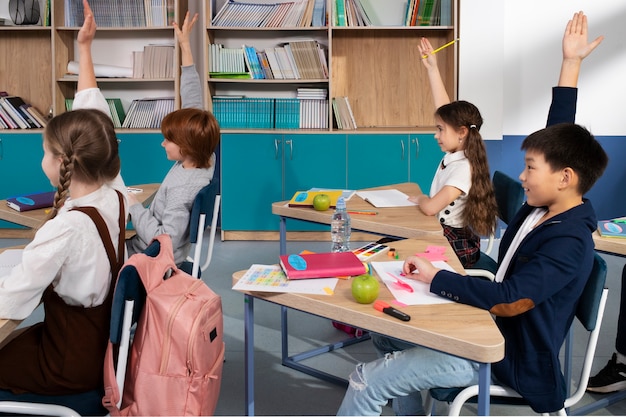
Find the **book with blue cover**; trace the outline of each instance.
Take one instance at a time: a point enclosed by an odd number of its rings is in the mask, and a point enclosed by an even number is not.
[[[598,221],[598,231],[601,236],[605,237],[609,237],[626,238],[626,218],[617,218],[619,219],[604,220]]]
[[[7,200],[7,205],[11,208],[17,211],[22,212],[38,209],[51,207],[53,206],[55,191],[51,191],[49,192],[43,192],[30,194],[9,198]]]

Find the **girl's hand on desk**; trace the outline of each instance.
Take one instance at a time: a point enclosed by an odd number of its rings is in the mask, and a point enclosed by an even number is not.
[[[407,278],[409,278],[429,284],[431,283],[435,275],[440,269],[433,266],[427,259],[416,256],[409,256],[405,261],[403,267],[403,272]]]

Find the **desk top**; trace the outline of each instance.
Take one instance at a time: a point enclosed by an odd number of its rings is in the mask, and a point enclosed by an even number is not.
[[[385,208],[376,208],[355,194],[347,203],[347,211],[370,210],[374,209],[378,211],[378,215],[365,215],[351,214],[351,226],[353,230],[359,230],[393,236],[408,238],[417,238],[437,234],[442,235],[442,229],[436,217],[423,214],[416,206]],[[288,207],[288,201],[272,203],[272,213],[282,216],[319,223],[330,224],[333,210],[319,211],[310,208]],[[369,190],[396,189],[408,195],[416,195],[421,193],[419,185],[415,183],[402,183],[366,189]]]
[[[38,228],[46,218],[49,212],[49,209],[40,209],[23,212],[20,212],[10,208],[7,204],[6,200],[0,200],[0,219],[31,228]],[[132,188],[139,188],[144,191],[135,195],[145,205],[150,203],[160,184],[156,183],[152,184],[133,185]]]
[[[626,256],[626,238],[613,238],[603,237],[596,231],[592,234],[595,244],[595,250],[622,256]]]
[[[351,280],[339,280],[333,296],[286,293],[271,293],[251,292],[247,293],[260,299],[383,334],[477,361],[492,363],[501,360],[504,355],[504,339],[488,311],[457,303],[408,306],[399,308],[411,316],[411,320],[406,323],[374,309],[372,304],[359,304],[351,297]],[[410,239],[389,243],[391,247],[395,248],[401,260],[417,252],[423,252],[429,244],[445,246],[450,265],[457,271],[464,271],[445,238],[441,235],[434,235],[424,239]],[[379,298],[390,303],[394,298],[382,282]],[[370,260],[377,261],[392,260],[385,254],[378,254]],[[247,272],[239,271],[233,274],[233,284]]]

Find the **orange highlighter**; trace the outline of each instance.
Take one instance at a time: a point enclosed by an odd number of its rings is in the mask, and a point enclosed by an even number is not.
[[[376,300],[373,307],[377,310],[403,321],[408,321],[412,318],[409,315],[399,310],[392,307],[386,302],[380,300]]]

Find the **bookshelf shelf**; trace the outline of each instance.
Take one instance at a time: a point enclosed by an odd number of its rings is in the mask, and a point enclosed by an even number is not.
[[[239,48],[243,45],[252,46],[259,52],[302,39],[313,39],[321,45],[326,55],[328,70],[328,79],[266,79],[262,78],[244,79],[211,78],[205,70],[205,82],[208,107],[213,111],[212,96],[226,97],[277,98],[297,98],[298,88],[326,88],[329,102],[325,116],[329,122],[320,130],[328,132],[421,133],[434,131],[434,108],[427,76],[421,63],[417,47],[422,37],[427,37],[435,47],[446,43],[458,37],[458,0],[451,0],[446,3],[450,13],[445,22],[452,25],[426,26],[337,26],[333,24],[333,12],[336,0],[324,0],[329,22],[329,26],[307,27],[281,27],[213,26],[216,16],[223,8],[226,0],[204,0],[203,9],[206,31],[203,50],[204,56],[203,62],[211,64],[213,58],[210,45],[218,44],[226,48]],[[437,53],[438,61],[444,83],[451,97],[457,97],[458,44]],[[357,126],[356,130],[339,130],[331,101],[336,97],[347,97]],[[234,128],[226,126],[225,131],[234,133]]]

